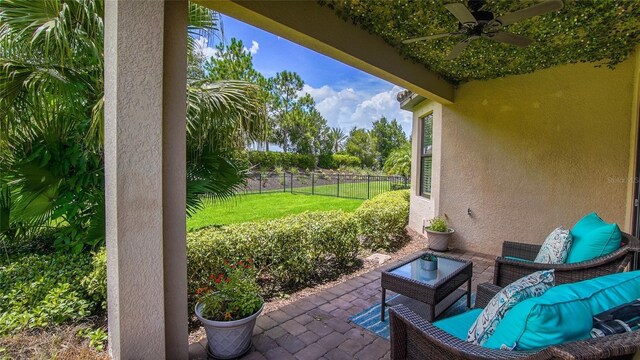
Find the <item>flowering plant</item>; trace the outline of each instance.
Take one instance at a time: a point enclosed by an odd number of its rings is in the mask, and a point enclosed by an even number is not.
[[[197,294],[200,296],[199,301],[203,305],[202,312],[202,316],[210,320],[221,321],[230,321],[245,318],[254,314],[263,306],[263,300],[259,294],[260,289],[256,281],[256,276],[257,272],[252,260],[247,260],[232,264],[225,260],[223,273],[209,276],[209,284],[197,290]]]

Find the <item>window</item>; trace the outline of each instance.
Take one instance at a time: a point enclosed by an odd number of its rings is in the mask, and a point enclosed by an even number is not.
[[[420,168],[420,196],[429,197],[431,192],[432,162],[433,119],[433,114],[429,114],[421,119],[422,132],[421,141]]]

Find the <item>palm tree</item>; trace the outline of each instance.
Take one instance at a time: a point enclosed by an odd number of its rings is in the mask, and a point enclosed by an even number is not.
[[[19,224],[27,224],[24,229],[41,230],[55,224],[56,244],[79,251],[102,243],[104,230],[103,111],[104,95],[103,70],[104,0],[8,0],[0,2],[0,196],[0,210],[10,208],[12,228],[7,231],[12,236],[22,236],[18,232]],[[244,146],[245,142],[263,139],[265,115],[264,104],[258,100],[256,86],[242,81],[205,82],[199,70],[201,61],[194,36],[213,36],[217,30],[218,18],[214,12],[190,3],[188,34],[189,64],[187,98],[187,186],[189,215],[196,210],[204,197],[227,198],[244,182],[243,169],[232,156],[233,151]]]
[[[342,129],[338,128],[331,128],[328,133],[327,136],[333,153],[337,153],[344,149],[344,143],[347,139],[347,135],[343,131]]]
[[[406,142],[403,146],[399,148],[392,151],[386,160],[383,168],[386,173],[390,175],[394,175],[409,176],[411,169],[411,142]]]

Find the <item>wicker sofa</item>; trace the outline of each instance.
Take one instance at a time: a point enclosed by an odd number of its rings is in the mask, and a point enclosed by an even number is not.
[[[408,360],[441,359],[445,360],[468,359],[527,359],[535,360],[558,359],[632,359],[635,353],[640,350],[640,331],[581,341],[571,342],[556,346],[552,346],[536,352],[497,350],[484,348],[459,339],[434,326],[401,304],[390,309],[390,328],[391,360]],[[501,288],[489,283],[478,285],[475,307],[483,308]]]
[[[610,254],[591,260],[578,263],[566,264],[547,264],[528,262],[507,258],[510,257],[533,261],[540,250],[541,245],[510,242],[503,242],[502,255],[495,260],[494,284],[503,287],[524,276],[545,269],[554,269],[556,284],[572,283],[622,271],[627,267],[639,249],[639,240],[628,233],[622,233],[622,247]]]

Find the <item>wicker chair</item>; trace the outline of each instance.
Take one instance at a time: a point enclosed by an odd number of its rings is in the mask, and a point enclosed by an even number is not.
[[[391,360],[417,360],[432,359],[436,360],[479,359],[487,360],[500,359],[517,359],[536,360],[559,359],[585,360],[606,359],[632,359],[634,354],[640,350],[640,331],[567,343],[550,347],[539,351],[533,352],[498,350],[484,348],[459,339],[434,326],[401,304],[390,308],[390,330]],[[484,307],[500,288],[489,283],[479,284],[476,299],[475,307]]]
[[[576,282],[623,271],[628,265],[638,251],[639,245],[638,239],[626,233],[622,233],[622,247],[610,254],[587,261],[569,264],[546,264],[520,261],[513,259],[509,259],[505,257],[513,257],[533,261],[540,249],[541,245],[510,242],[503,242],[502,255],[495,260],[494,284],[503,287],[524,276],[540,270],[549,269],[555,269],[555,283],[559,284]]]

